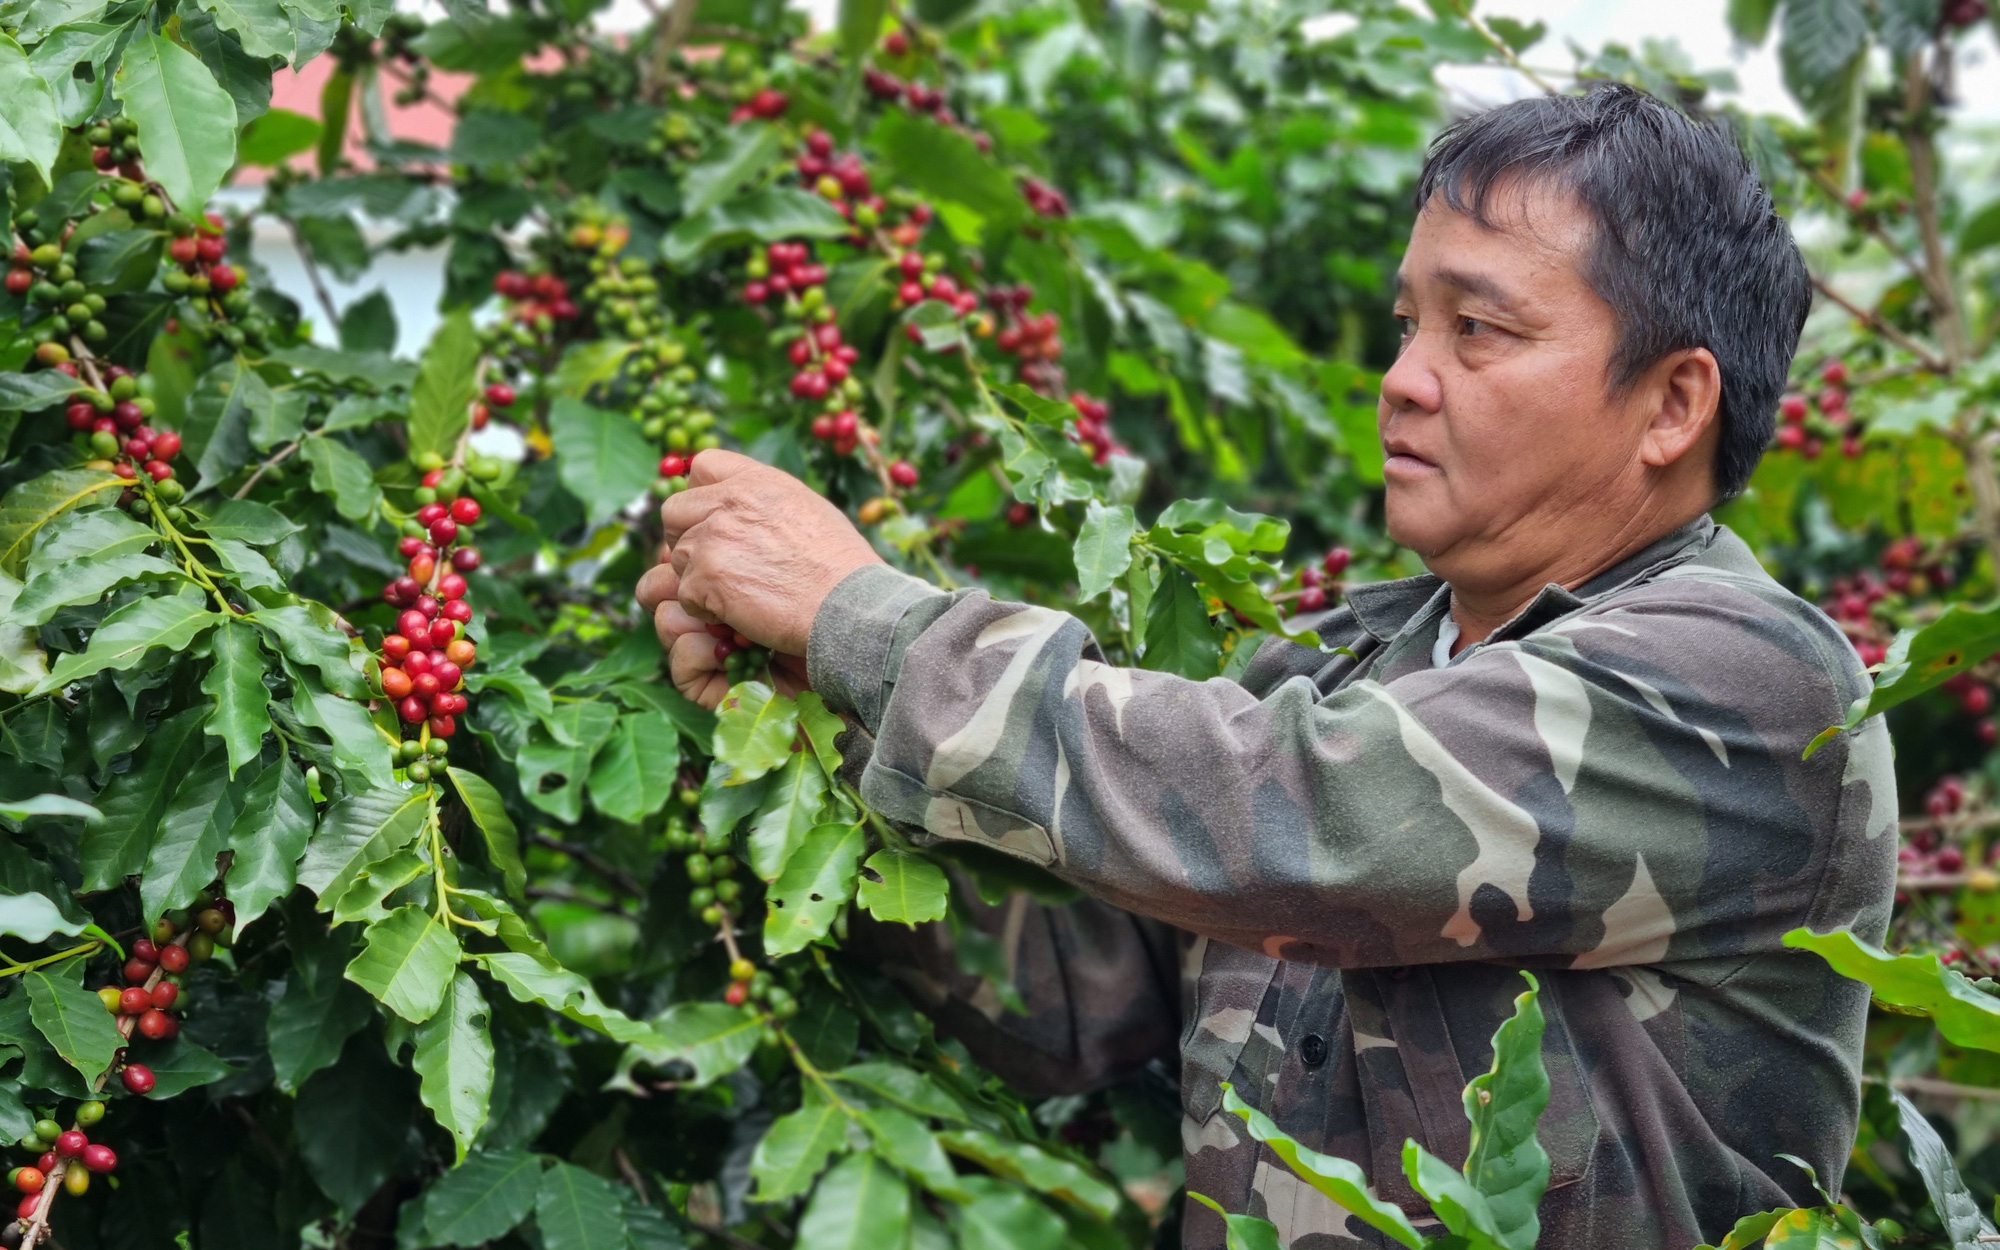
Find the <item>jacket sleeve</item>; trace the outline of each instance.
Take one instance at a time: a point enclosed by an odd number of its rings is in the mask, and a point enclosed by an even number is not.
[[[1083,624],[1059,611],[934,590],[880,566],[850,575],[822,607],[811,638],[811,680],[833,706],[856,712],[878,739],[861,791],[886,816],[938,838],[982,843],[1042,864],[1092,894],[1138,914],[1275,957],[1357,967],[1487,958],[1587,968],[1767,949],[1810,905],[1829,856],[1846,853],[1840,822],[1845,741],[1801,759],[1802,749],[1859,688],[1860,666],[1834,629],[1748,585],[1681,576],[1618,595],[1614,607],[1387,682],[1359,679],[1326,696],[1301,675],[1280,680],[1262,697],[1223,679],[1202,682],[1105,664]]]

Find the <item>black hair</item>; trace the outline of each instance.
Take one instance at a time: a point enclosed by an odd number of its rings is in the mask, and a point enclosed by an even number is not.
[[[1806,268],[1790,232],[1730,131],[1624,84],[1600,81],[1581,94],[1542,96],[1510,103],[1459,121],[1439,135],[1428,152],[1415,199],[1419,212],[1436,196],[1490,229],[1489,203],[1501,183],[1518,178],[1574,195],[1593,221],[1597,238],[1583,261],[1583,277],[1615,313],[1620,335],[1610,363],[1610,385],[1622,389],[1669,352],[1706,347],[1718,361],[1721,376],[1720,437],[1714,470],[1718,498],[1740,493],[1773,435],[1776,413],[1812,297]]]

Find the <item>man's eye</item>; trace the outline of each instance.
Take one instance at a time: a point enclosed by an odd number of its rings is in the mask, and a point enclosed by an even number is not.
[[[1475,318],[1461,317],[1461,332],[1468,336],[1475,336],[1486,332],[1491,328],[1487,323]]]
[[[1416,331],[1415,321],[1413,317],[1398,315],[1395,320],[1401,337],[1405,339],[1412,337]]]

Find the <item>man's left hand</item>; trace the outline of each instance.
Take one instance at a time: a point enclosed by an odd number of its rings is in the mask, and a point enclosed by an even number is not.
[[[711,707],[727,689],[705,624],[718,621],[782,656],[804,656],[814,617],[826,596],[850,571],[881,559],[839,510],[793,476],[733,452],[713,450],[697,454],[690,469],[690,487],[661,505],[666,544],[663,562],[641,577],[636,593],[641,606],[653,615],[677,688]]]

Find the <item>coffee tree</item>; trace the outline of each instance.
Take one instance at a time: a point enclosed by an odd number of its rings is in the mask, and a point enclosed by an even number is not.
[[[1369,341],[1333,331],[1377,298],[1373,272],[1350,266],[1292,332],[1279,319],[1294,272],[1239,273],[1219,200],[1175,242],[1083,169],[1084,149],[1038,119],[1033,49],[1058,38],[1183,65],[1273,117],[1344,99],[1342,119],[1289,139],[1295,152],[1344,143],[1388,163],[1287,169],[1301,187],[1353,183],[1351,210],[1394,234],[1437,58],[1468,47],[1459,26],[1372,4],[1359,31],[1314,45],[1291,16],[1218,29],[1179,11],[965,13],[963,6],[850,4],[827,37],[768,0],[680,1],[627,41],[596,33],[587,5],[459,6],[430,26],[377,4],[13,6],[0,13],[0,149],[11,236],[0,322],[0,1112],[19,1208],[0,1245],[244,1246],[1139,1245],[1174,1234],[1164,1202],[1178,1142],[1164,1081],[1030,1107],[934,1032],[875,968],[841,953],[849,918],[953,925],[963,968],[1006,989],[1004,955],[965,910],[978,896],[1056,887],[1013,865],[942,861],[872,814],[842,777],[845,727],[809,694],[780,696],[772,656],[719,632],[733,690],[714,716],[672,689],[630,589],[658,546],[653,504],[682,487],[692,454],[731,445],[808,477],[912,571],[1071,606],[1122,662],[1211,677],[1334,591],[1349,565],[1255,508],[1322,494],[1312,531],[1378,568],[1395,555],[1367,534]],[[413,246],[446,247],[446,318],[417,360],[396,359],[393,309],[379,291],[339,308],[324,283]],[[305,310],[272,288],[246,245],[253,217],[280,221],[299,243],[317,299]],[[451,82],[457,123],[446,151],[396,139],[380,104],[435,99]],[[1124,156],[1162,176],[1198,92],[1191,78]],[[320,118],[268,110],[272,71],[330,59]],[[269,170],[249,212],[214,210],[215,189],[245,167]],[[1263,123],[1210,107],[1203,143],[1247,148]],[[1223,56],[1245,34],[1263,59]]]

